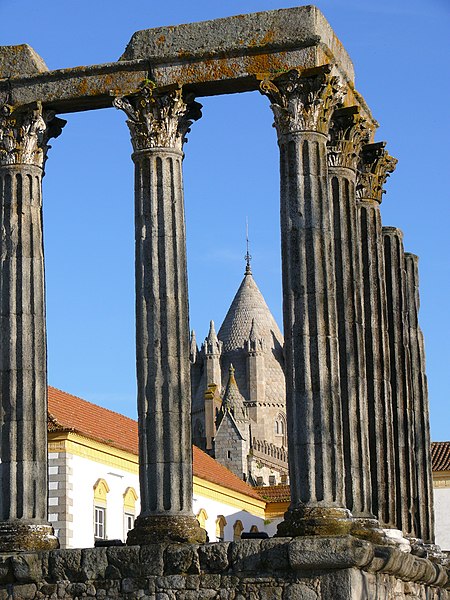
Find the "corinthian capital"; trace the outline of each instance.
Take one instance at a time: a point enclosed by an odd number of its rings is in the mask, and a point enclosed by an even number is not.
[[[362,145],[368,143],[373,127],[371,128],[366,120],[360,115],[358,107],[353,106],[336,110],[333,115],[330,127],[328,146],[328,164],[332,167],[347,167],[356,170]]]
[[[327,134],[331,116],[335,107],[341,104],[345,96],[345,92],[339,77],[331,74],[332,68],[331,64],[301,73],[297,68],[272,79],[267,79],[261,82],[260,91],[269,97],[274,115],[274,125],[277,130],[278,137],[291,133],[303,131],[313,131]]]
[[[151,148],[171,148],[181,150],[194,120],[198,120],[201,116],[201,105],[190,98],[183,99],[182,89],[178,88],[168,91],[160,90],[153,84],[144,86],[137,95],[127,98],[119,97],[114,99],[113,103],[115,107],[124,111],[128,117],[127,121],[131,134],[131,139],[134,151],[144,150]]]
[[[361,153],[358,171],[358,177],[356,189],[356,195],[359,200],[366,199],[373,199],[381,204],[382,196],[385,191],[383,187],[387,178],[395,169],[398,160],[389,155],[385,148],[386,142],[380,142],[363,146]]]
[[[42,110],[42,106],[39,102],[35,108],[28,110],[15,110],[7,105],[0,106],[0,166],[23,164],[28,164],[43,167],[47,156],[47,152],[50,147],[48,143],[50,138],[59,136],[66,121],[56,117],[54,112]]]

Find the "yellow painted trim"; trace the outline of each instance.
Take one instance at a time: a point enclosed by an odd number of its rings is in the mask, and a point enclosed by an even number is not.
[[[288,502],[269,502],[266,504],[265,517],[267,519],[273,519],[279,517],[283,517],[285,512],[288,510],[290,503]]]
[[[99,478],[96,482],[93,487],[94,493],[94,503],[97,505],[102,505],[106,506],[107,495],[110,489],[107,483],[103,478]]]
[[[65,452],[122,470],[134,474],[138,474],[139,470],[138,463],[138,458],[135,454],[112,447],[72,432],[53,432],[48,434],[48,452]]]
[[[208,519],[208,516],[205,509],[203,508],[201,508],[197,514],[196,517],[199,523],[200,527],[205,528],[207,519]]]
[[[204,480],[194,475],[193,480],[193,489],[194,493],[207,498],[221,502],[251,513],[256,516],[265,517],[265,511],[266,501],[255,499],[217,484]]]
[[[138,496],[134,488],[132,487],[128,487],[123,495],[124,499],[124,511],[127,512],[134,512],[135,510],[135,504],[138,498]]]
[[[450,487],[450,471],[435,471],[437,472],[433,472],[433,488],[445,488]]]

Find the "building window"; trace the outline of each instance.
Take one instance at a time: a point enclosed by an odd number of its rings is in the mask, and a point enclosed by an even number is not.
[[[208,516],[205,510],[206,509],[201,508],[196,516],[197,520],[198,521],[201,528],[205,529],[206,527],[206,522],[208,518]]]
[[[281,436],[281,443],[283,447],[286,447],[287,443],[286,430],[286,417],[283,413],[279,413],[276,419],[275,424],[275,433],[277,436]]]
[[[104,507],[94,506],[94,535],[95,539],[106,539],[105,531],[106,532],[105,524],[106,510]]]
[[[224,530],[227,523],[226,519],[223,515],[219,515],[216,520],[216,538],[218,542],[220,542],[224,541],[225,537],[224,536]]]
[[[123,495],[124,509],[124,541],[126,541],[127,535],[132,528],[133,530],[136,513],[136,502],[138,498],[136,491],[133,487],[128,487],[125,491]]]
[[[133,529],[134,525],[135,515],[133,514],[125,513],[124,518],[124,523],[125,537],[129,531]]]
[[[241,535],[244,529],[243,525],[241,521],[242,520],[237,520],[234,525],[233,528],[233,539],[234,541],[238,541],[241,539]]]
[[[106,528],[106,519],[107,495],[109,491],[109,487],[107,483],[104,479],[98,479],[93,488],[94,492],[94,539],[107,539]]]

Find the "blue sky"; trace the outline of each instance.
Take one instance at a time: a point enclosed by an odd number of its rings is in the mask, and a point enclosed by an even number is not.
[[[449,407],[450,339],[450,276],[448,110],[449,95],[448,48],[450,9],[444,0],[323,0],[316,2],[347,49],[355,65],[357,90],[364,96],[380,126],[375,140],[387,140],[390,153],[399,159],[398,167],[387,183],[382,209],[383,223],[403,229],[406,250],[419,254],[421,283],[421,323],[425,333],[433,440],[450,439]],[[63,135],[52,143],[44,183],[44,207],[50,384],[133,417],[135,413],[133,170],[128,130],[123,113],[110,109],[70,115]],[[203,99],[203,118],[192,127],[184,163],[191,323],[200,342],[207,334],[209,318],[221,323],[244,273],[245,220],[248,215],[254,276],[281,327],[281,275],[279,237],[278,149],[267,99],[254,93]],[[1,45],[28,43],[43,57],[50,69],[116,61],[135,30],[297,5],[287,0],[142,2],[92,1],[36,3],[30,0],[0,0]]]

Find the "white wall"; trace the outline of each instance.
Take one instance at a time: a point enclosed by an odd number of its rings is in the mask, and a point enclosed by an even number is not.
[[[435,531],[436,543],[444,550],[450,551],[450,487],[436,487],[434,490]]]
[[[65,454],[66,460],[70,462],[71,468],[70,482],[72,486],[73,504],[73,521],[72,526],[73,536],[68,547],[78,548],[94,546],[94,486],[100,477],[106,481],[110,490],[107,496],[106,521],[106,539],[117,539],[126,540],[124,528],[124,500],[123,495],[128,487],[133,487],[139,496],[139,479],[137,475],[85,458],[70,454]],[[279,520],[264,524],[264,518],[255,516],[234,506],[195,494],[193,500],[193,511],[196,516],[203,507],[208,516],[206,528],[210,541],[216,541],[216,520],[219,515],[223,515],[227,522],[224,533],[226,541],[233,541],[233,526],[239,518],[244,526],[244,531],[249,531],[252,525],[256,525],[259,531],[266,531],[271,537],[276,531],[276,525]],[[136,517],[140,511],[139,498],[136,502]]]
[[[71,546],[76,548],[85,547],[92,547],[94,543],[94,486],[99,478],[105,479],[110,490],[107,496],[106,521],[106,539],[120,539],[125,541],[124,522],[124,494],[128,487],[133,487],[139,496],[139,480],[137,475],[78,456],[70,455],[72,459],[72,477],[74,502],[73,507],[73,538]],[[136,516],[140,511],[139,498],[136,502]]]
[[[216,521],[219,515],[223,515],[227,522],[224,532],[224,541],[233,541],[233,527],[238,518],[244,526],[244,531],[249,532],[252,525],[257,525],[259,532],[266,531],[271,537],[276,531],[276,522],[265,524],[264,518],[255,516],[248,512],[224,503],[194,494],[193,501],[193,509],[195,516],[199,513],[201,509],[205,510],[208,516],[205,526],[208,536],[210,542],[217,541],[216,534]]]

